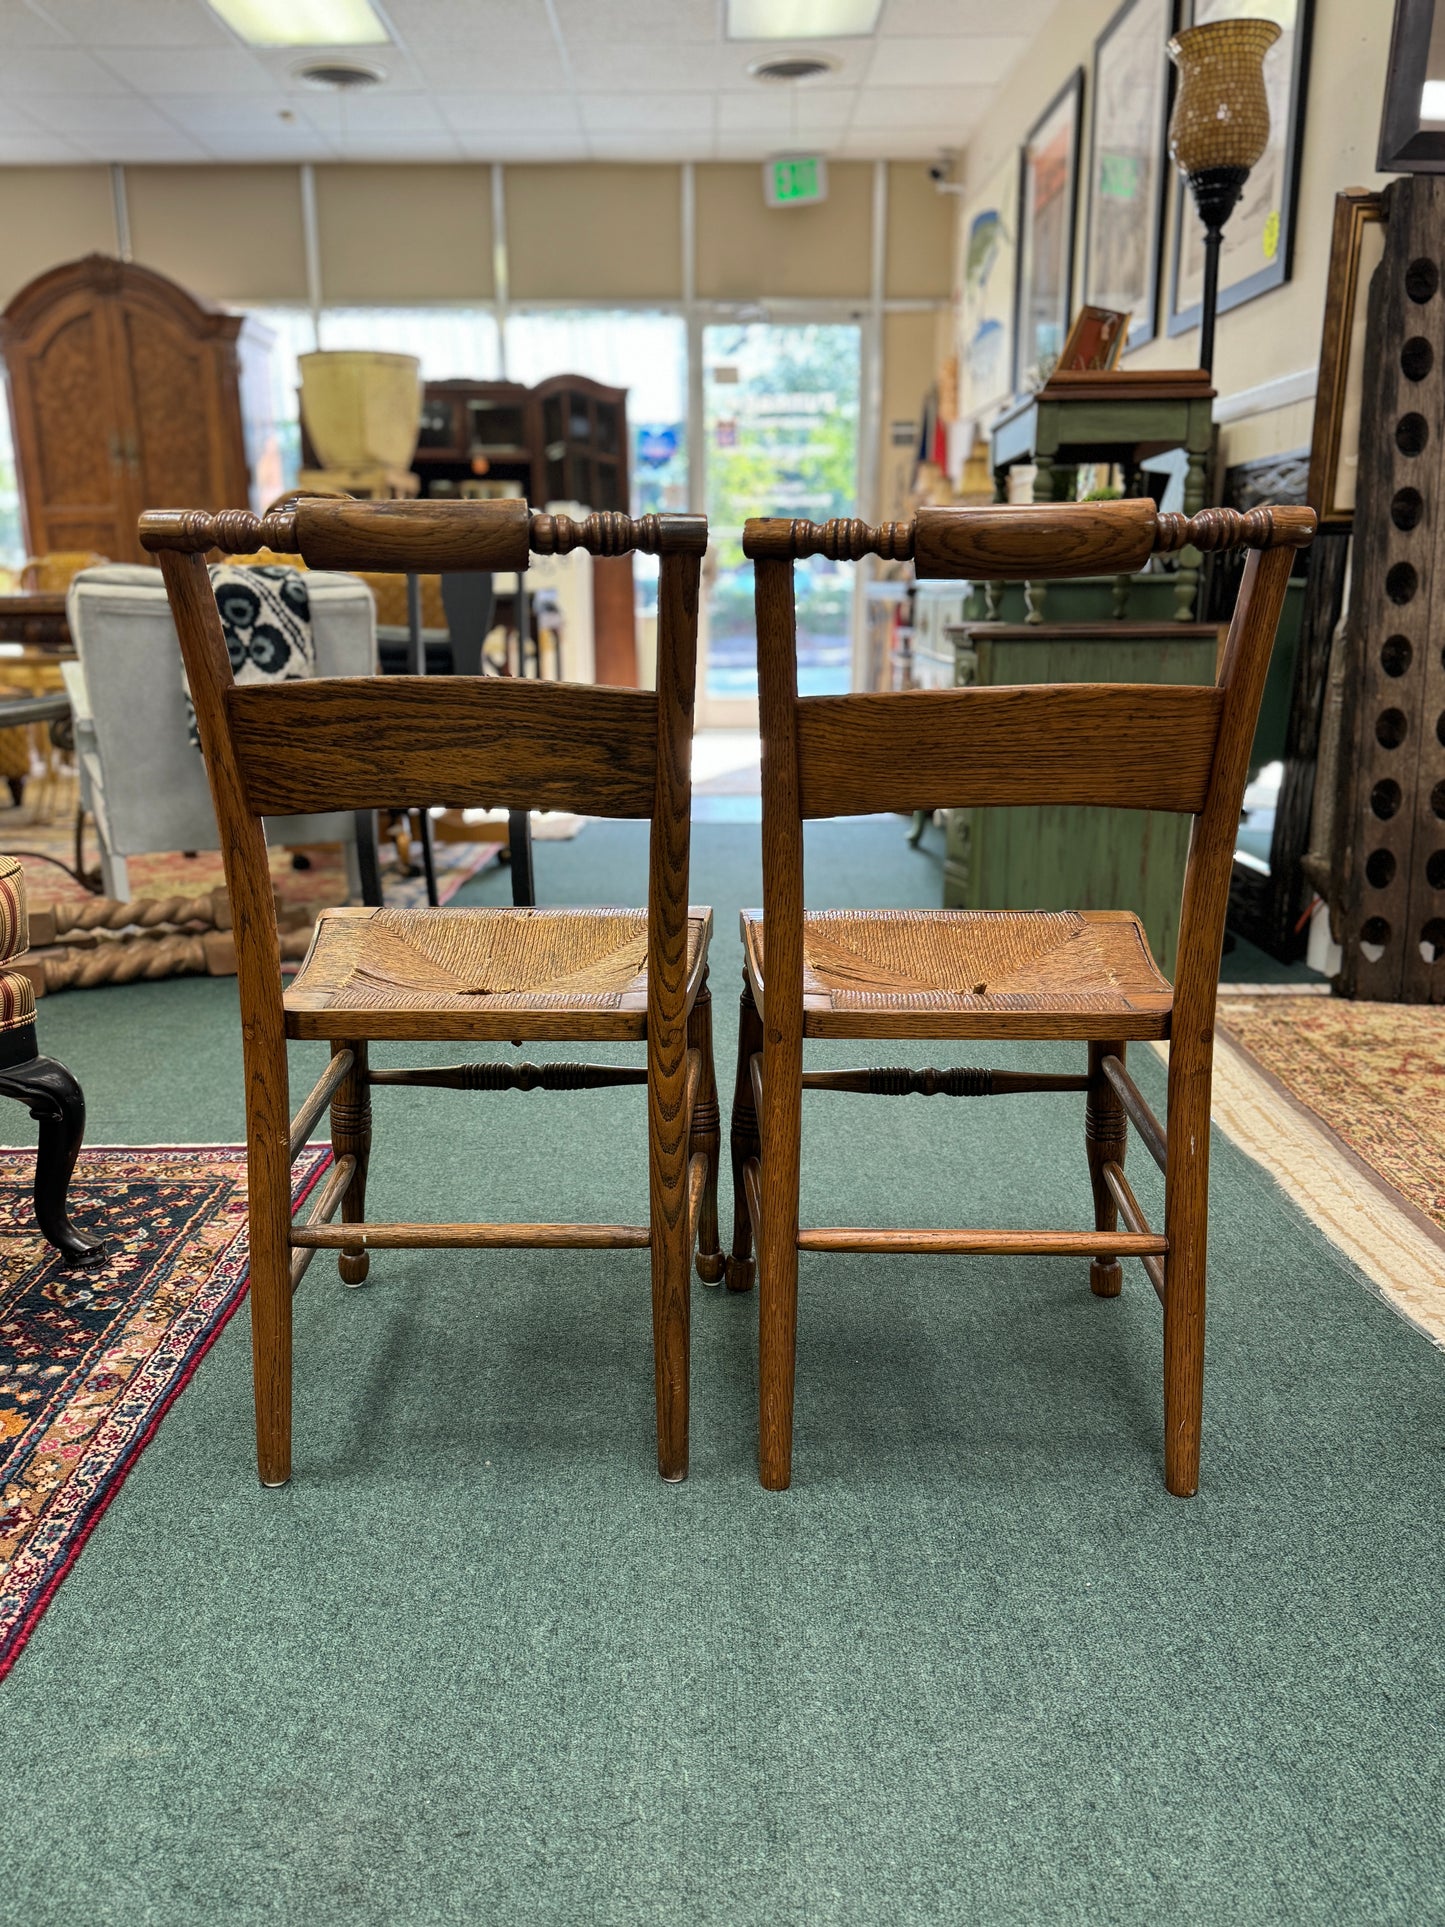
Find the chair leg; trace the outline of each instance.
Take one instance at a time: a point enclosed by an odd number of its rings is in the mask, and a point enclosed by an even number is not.
[[[698,1225],[696,1260],[697,1275],[705,1284],[716,1285],[724,1275],[724,1255],[720,1249],[717,1198],[720,1139],[720,1118],[713,1051],[710,990],[705,979],[689,1016],[688,1046],[701,1052],[702,1071],[690,1125],[689,1158],[701,1151],[708,1161]]]
[[[68,1186],[82,1145],[85,1121],[85,1104],[81,1087],[64,1065],[46,1057],[38,1056],[0,1071],[0,1092],[24,1103],[40,1127],[33,1195],[36,1220],[47,1241],[59,1251],[68,1265],[92,1268],[105,1264],[108,1254],[105,1243],[72,1224],[67,1211]]]
[[[1088,1068],[1090,1082],[1086,1100],[1085,1139],[1094,1203],[1096,1230],[1111,1231],[1117,1230],[1117,1206],[1102,1176],[1105,1163],[1124,1164],[1127,1141],[1127,1119],[1120,1099],[1101,1069],[1104,1057],[1114,1055],[1124,1062],[1127,1045],[1121,1042],[1090,1042]],[[1095,1296],[1116,1297],[1122,1290],[1122,1265],[1117,1256],[1093,1258],[1090,1268],[1090,1287]]]
[[[685,1480],[688,1474],[690,1390],[690,1290],[692,1254],[689,1246],[685,1140],[670,1148],[661,1134],[671,1128],[657,1117],[651,1104],[649,1121],[652,1309],[658,1471],[669,1483]]]
[[[761,1484],[769,1490],[785,1490],[791,1483],[796,1358],[801,1107],[801,1038],[790,1051],[784,1041],[765,1057],[764,1090],[769,1125],[761,1170],[761,1217],[758,1242],[759,1310],[759,1467]],[[777,1089],[769,1089],[769,1078],[777,1080]]]
[[[1170,1245],[1165,1261],[1164,1346],[1165,1480],[1168,1491],[1177,1496],[1193,1496],[1199,1483],[1203,1395],[1210,1130],[1210,1076],[1171,1079],[1168,1111],[1169,1157],[1166,1178],[1165,1233]]]
[[[367,1041],[332,1042],[330,1051],[352,1050],[354,1065],[332,1096],[330,1115],[333,1152],[337,1159],[349,1155],[356,1158],[356,1172],[341,1204],[342,1223],[364,1223],[367,1176],[372,1128]],[[345,1284],[354,1288],[364,1282],[369,1272],[369,1253],[358,1244],[338,1252],[338,1273]]]
[[[258,1472],[262,1485],[280,1488],[291,1478],[292,1386],[292,1298],[290,1276],[291,1174],[283,1109],[278,1127],[267,1132],[253,1112],[248,1135],[248,1213],[251,1269],[250,1294]]]
[[[761,1146],[750,1072],[751,1057],[763,1050],[763,1030],[745,971],[740,1006],[739,1048],[730,1133],[734,1207],[733,1247],[725,1268],[728,1291],[744,1292],[752,1289],[755,1275],[752,1229],[743,1182],[743,1168],[748,1159],[760,1156]]]

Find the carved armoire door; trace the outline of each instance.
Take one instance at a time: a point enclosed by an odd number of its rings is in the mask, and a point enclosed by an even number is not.
[[[97,298],[93,287],[71,286],[32,317],[23,333],[7,327],[5,342],[17,465],[25,498],[28,545],[32,553],[87,549],[114,558],[129,558],[135,551],[133,515],[129,531],[124,527],[130,499],[126,486],[126,454],[122,437],[123,412],[117,389],[117,355],[108,305]]]
[[[141,511],[154,507],[243,508],[249,506],[249,480],[242,424],[237,343],[243,318],[217,311],[162,275],[98,254],[46,272],[14,296],[0,321],[0,342],[7,369],[18,468],[31,553],[88,548],[117,561],[152,561],[139,547],[135,528]]]

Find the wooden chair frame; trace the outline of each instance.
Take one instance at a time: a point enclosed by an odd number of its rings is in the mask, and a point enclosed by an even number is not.
[[[253,1352],[259,1472],[266,1486],[284,1485],[291,1473],[292,1297],[317,1249],[336,1249],[345,1282],[360,1284],[376,1248],[529,1248],[650,1250],[659,1472],[672,1481],[687,1476],[690,1254],[700,1239],[699,1273],[714,1283],[723,1275],[716,1225],[718,1128],[705,949],[689,977],[690,762],[700,563],[708,539],[704,517],[594,515],[582,521],[530,512],[524,502],[365,502],[316,497],[259,517],[244,512],[154,511],[140,518],[141,543],[160,558],[194,703],[219,825],[237,947],[246,1094]],[[559,808],[651,820],[645,1012],[556,1011],[523,1018],[503,1010],[427,1025],[408,1012],[289,1014],[283,1002],[274,903],[261,817],[301,809],[427,805],[441,800],[456,806]],[[310,567],[385,571],[526,570],[531,552],[618,555],[638,548],[661,556],[657,692],[488,678],[387,677],[236,687],[205,562],[207,552],[262,549],[302,556]],[[645,1082],[648,1090],[650,1219],[648,1225],[371,1223],[364,1218],[373,1084],[505,1089],[576,1089]],[[369,1037],[509,1039],[520,1033],[569,1039],[646,1037],[647,1067],[505,1064],[371,1071]],[[291,1166],[329,1102],[336,1160],[304,1222],[292,1221]],[[330,1036],[331,1061],[293,1119],[289,1099],[287,1036]]]
[[[736,1220],[728,1286],[749,1289],[755,1236],[760,1294],[760,1477],[767,1488],[787,1488],[791,1472],[799,1251],[1087,1254],[1096,1295],[1119,1293],[1122,1256],[1139,1257],[1164,1307],[1165,1479],[1171,1494],[1197,1490],[1201,1431],[1211,1077],[1216,992],[1235,836],[1260,700],[1295,550],[1311,541],[1316,518],[1309,509],[1207,510],[1188,519],[1133,501],[1051,507],[921,510],[912,523],[749,521],[743,547],[755,563],[762,753],[765,985],[750,963],[746,971],[732,1139]],[[810,818],[934,807],[940,797],[958,805],[1096,804],[1193,814],[1172,1001],[1161,995],[1150,1034],[1170,1037],[1167,1131],[1125,1069],[1126,1042],[1078,1012],[1066,1023],[1044,1011],[950,1023],[931,1011],[888,1023],[868,1011],[809,1025],[804,1010],[803,820]],[[1152,553],[1185,550],[1249,547],[1250,554],[1215,686],[1057,685],[798,698],[793,561],[803,556],[912,558],[918,578],[1008,579],[1137,571]],[[799,1229],[802,1092],[807,1089],[985,1096],[1015,1091],[1076,1090],[1086,1093],[1085,1138],[1095,1206],[1093,1231]],[[823,1035],[1076,1037],[1088,1043],[1087,1075],[1047,1076],[968,1070],[803,1072],[803,1037]],[[1123,1173],[1128,1123],[1166,1175],[1164,1232],[1151,1229]]]

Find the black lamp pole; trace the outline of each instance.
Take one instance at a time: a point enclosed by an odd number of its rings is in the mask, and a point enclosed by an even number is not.
[[[1202,170],[1188,177],[1195,205],[1205,229],[1204,277],[1201,307],[1200,366],[1212,375],[1218,290],[1219,258],[1223,229],[1240,198],[1249,170],[1241,167],[1216,167]]]

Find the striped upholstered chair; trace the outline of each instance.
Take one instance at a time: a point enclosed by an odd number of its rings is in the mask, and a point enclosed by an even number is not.
[[[35,1214],[42,1233],[70,1264],[91,1267],[106,1261],[106,1245],[70,1223],[66,1208],[68,1185],[82,1142],[85,1117],[84,1098],[80,1086],[64,1065],[38,1054],[35,996],[29,977],[9,967],[28,947],[28,933],[24,873],[17,858],[0,855],[0,1093],[23,1102],[40,1126],[34,1193]]]

